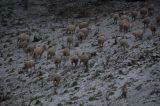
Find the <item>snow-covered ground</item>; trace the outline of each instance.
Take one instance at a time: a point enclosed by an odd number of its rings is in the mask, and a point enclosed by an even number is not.
[[[0,8],[0,12],[5,17],[0,17],[1,22],[0,29],[0,102],[0,106],[159,106],[160,104],[160,31],[160,27],[157,26],[156,36],[152,36],[151,31],[147,28],[142,40],[136,40],[132,34],[132,32],[138,29],[142,29],[143,27],[142,19],[137,19],[133,22],[130,17],[131,28],[129,32],[125,33],[119,31],[119,27],[117,24],[113,24],[113,20],[111,18],[111,14],[107,14],[104,12],[97,14],[96,16],[92,15],[91,17],[74,19],[74,22],[78,25],[78,22],[89,19],[91,20],[89,25],[90,29],[89,36],[77,47],[72,47],[70,51],[72,54],[85,52],[89,52],[91,53],[96,52],[96,56],[94,56],[89,61],[89,71],[85,72],[85,68],[82,64],[75,68],[72,67],[69,59],[65,62],[63,58],[59,71],[62,75],[62,79],[58,87],[55,87],[51,79],[53,73],[57,70],[53,61],[54,60],[47,60],[47,49],[43,54],[41,58],[36,61],[36,70],[32,69],[28,72],[22,69],[24,61],[32,59],[32,55],[25,53],[22,49],[18,49],[17,44],[17,32],[22,31],[31,31],[31,40],[30,45],[40,46],[41,47],[45,45],[48,49],[48,41],[51,41],[51,45],[55,47],[57,55],[61,55],[63,46],[67,45],[66,41],[67,37],[65,33],[67,25],[73,20],[73,18],[65,19],[61,18],[56,20],[54,15],[46,14],[46,8],[42,5],[37,6],[37,4],[43,4],[43,0],[38,1],[34,3],[36,6],[32,6],[28,11],[23,11],[17,2],[12,9],[12,16],[7,16],[7,8],[12,6],[5,5]],[[113,5],[118,9],[127,6],[123,11],[128,12],[135,10],[139,10],[140,2],[129,3],[121,2],[117,2]],[[127,39],[130,48],[127,48],[125,54],[121,47],[119,47],[119,39]],[[105,35],[105,41],[103,49],[99,47],[96,40],[97,36],[102,34]],[[155,12],[153,16],[149,16],[151,23],[155,23],[155,17],[159,15],[159,5],[157,2]],[[76,36],[79,30],[78,26],[74,35],[74,46],[77,41],[77,37]],[[32,42],[34,36],[41,38],[43,39],[38,42]],[[114,35],[118,35],[118,43],[114,45]],[[126,90],[126,97],[123,96],[124,90]],[[106,66],[106,62],[109,57],[109,62]]]

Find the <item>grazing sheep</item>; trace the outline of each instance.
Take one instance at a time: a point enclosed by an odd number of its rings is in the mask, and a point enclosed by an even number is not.
[[[120,41],[120,47],[124,47],[123,48],[125,52],[125,49],[129,47],[129,45],[127,41],[128,40],[123,40],[125,39],[121,40]]]
[[[157,25],[160,25],[160,16],[158,16],[157,15],[156,20]]]
[[[89,26],[89,21],[84,21],[86,22],[81,22],[79,25],[80,30],[81,29],[84,28],[88,28]]]
[[[61,74],[59,72],[55,72],[57,73],[54,73],[52,78],[54,79],[52,79],[53,81],[53,82],[55,85],[56,86],[60,83],[61,79]]]
[[[71,36],[67,36],[67,46],[70,50],[71,46],[72,44],[73,46],[73,37]]]
[[[132,33],[135,37],[137,40],[138,38],[142,40],[144,33],[144,31],[142,30],[138,30],[136,31],[135,31]]]
[[[122,20],[128,20],[129,22],[129,17],[127,15],[123,15],[119,18]]]
[[[150,19],[148,18],[146,18],[143,20],[144,28],[147,27],[148,27],[149,23],[150,23]]]
[[[18,41],[18,46],[19,48],[23,48],[23,49],[27,48],[28,44],[28,41],[20,41],[19,43]]]
[[[55,54],[55,48],[54,47],[50,47],[48,50],[47,57],[47,59],[51,59]]]
[[[85,69],[87,72],[88,68],[88,63],[91,58],[91,55],[89,55],[82,53],[84,54],[80,55],[79,54],[80,64],[83,63],[84,66],[85,64],[86,69]]]
[[[124,31],[124,26],[123,28],[124,24],[124,23],[128,23],[128,20],[126,19],[122,20],[121,20],[119,24],[119,29],[121,32]]]
[[[68,24],[67,30],[67,34],[73,34],[75,32],[76,26],[71,24],[69,26]]]
[[[60,67],[61,61],[61,56],[57,56],[59,55],[55,56],[54,61],[54,62],[56,66],[56,68]]]
[[[35,48],[35,46],[27,46],[27,48],[24,48],[24,51],[27,53],[31,53],[32,54]]]
[[[70,58],[72,66],[75,65],[75,67],[76,67],[79,61],[79,59],[77,55],[72,55],[74,56],[70,56],[72,57]]]
[[[39,55],[40,59],[44,51],[44,48],[40,47],[36,47],[38,48],[35,48],[33,52],[33,56],[31,56],[35,59],[38,58]]]
[[[105,37],[102,35],[100,35],[97,39],[99,46],[103,47],[103,45],[105,41]]]
[[[149,29],[151,30],[153,36],[154,35],[155,35],[156,30],[156,26],[154,25],[150,25]]]
[[[140,12],[141,18],[144,18],[147,14],[147,7],[146,9],[145,7],[141,9]]]
[[[132,19],[134,22],[137,17],[138,15],[138,12],[136,11],[132,11],[131,14]]]
[[[114,13],[116,14],[113,14],[112,18],[113,18],[114,23],[116,23],[116,25],[119,18],[119,14],[118,13]]]
[[[25,33],[20,33],[18,36],[17,40],[17,44],[20,42],[25,41],[29,42],[30,38],[29,34]]]
[[[34,67],[35,70],[35,60],[28,60],[30,61],[26,61],[25,60],[23,69],[30,69],[30,68]]]
[[[148,15],[153,15],[153,13],[155,9],[154,6],[155,8],[154,4],[149,4],[148,7]]]
[[[84,34],[84,35],[85,40],[88,35],[89,31],[87,28],[83,28],[79,30],[81,31],[79,32],[83,32]]]
[[[78,35],[78,39],[82,44],[82,40],[85,38],[85,34],[83,32],[79,32]]]
[[[65,48],[64,50],[63,48],[63,56],[69,56],[70,55],[70,51],[69,48]]]
[[[123,23],[123,28],[124,32],[128,32],[129,30],[130,25],[129,22],[127,22],[127,21]]]

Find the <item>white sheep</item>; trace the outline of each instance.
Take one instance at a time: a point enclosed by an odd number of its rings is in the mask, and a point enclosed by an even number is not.
[[[29,42],[30,38],[29,34],[25,33],[20,33],[18,36],[17,40],[17,44],[20,42],[25,41]]]

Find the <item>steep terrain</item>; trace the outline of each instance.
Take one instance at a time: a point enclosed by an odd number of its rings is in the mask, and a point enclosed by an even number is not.
[[[0,106],[159,106],[160,104],[160,36],[160,26],[157,26],[156,36],[155,34],[154,37],[148,27],[146,30],[142,40],[136,40],[132,33],[134,31],[138,29],[143,29],[142,19],[139,18],[134,21],[130,18],[131,27],[129,32],[120,32],[118,24],[114,24],[111,15],[116,12],[127,14],[134,10],[139,10],[144,3],[138,2],[118,2],[112,1],[108,7],[108,3],[95,5],[95,4],[91,2],[91,7],[86,12],[91,16],[86,16],[85,12],[80,13],[74,12],[68,16],[65,14],[54,13],[53,9],[48,12],[48,6],[46,0],[30,1],[28,10],[24,10],[20,1],[16,0],[13,3],[2,0],[0,10],[1,17],[0,18],[1,23],[0,28],[0,96]],[[29,60],[33,57],[29,54],[25,53],[22,49],[18,49],[17,44],[17,33],[21,31],[27,31],[31,32],[31,40],[30,45],[40,46],[40,47],[44,46],[48,48],[50,44],[56,48],[56,54],[62,55],[62,49],[67,46],[67,41],[66,28],[69,23],[73,22],[77,25],[75,34],[73,36],[75,46],[78,41],[76,36],[79,30],[78,26],[79,22],[90,19],[89,29],[90,27],[89,35],[86,40],[82,41],[78,47],[71,47],[71,54],[80,53],[91,53],[95,54],[89,61],[89,69],[86,73],[84,65],[79,65],[75,68],[71,66],[69,56],[66,61],[63,57],[61,67],[58,69],[62,75],[62,79],[59,85],[55,87],[51,79],[53,73],[57,70],[53,60],[47,60],[47,49],[43,54],[41,58],[36,61],[36,68],[28,71],[22,69],[25,60]],[[160,2],[155,2],[156,8],[153,16],[148,16],[152,23],[156,24],[155,18],[160,14]],[[101,34],[105,35],[105,42],[103,48],[99,47],[96,38]],[[129,47],[124,51],[119,45],[119,39],[126,39],[129,43]],[[37,42],[33,42],[34,36],[41,40]],[[115,44],[114,36],[117,36],[117,44]],[[70,6],[71,2],[66,6]],[[86,18],[79,18],[84,16]],[[64,17],[58,15],[64,15]]]

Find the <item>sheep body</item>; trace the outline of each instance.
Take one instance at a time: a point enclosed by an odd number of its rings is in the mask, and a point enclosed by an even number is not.
[[[70,54],[69,48],[65,48],[64,50],[63,48],[63,56],[69,56]]]
[[[88,28],[89,24],[89,21],[84,21],[86,22],[81,22],[79,25],[80,30],[81,29],[84,28]]]
[[[77,55],[72,55],[74,56],[70,56],[72,57],[70,58],[72,66],[75,65],[75,67],[76,67],[79,61],[79,59]]]
[[[129,45],[127,41],[128,40],[126,40],[122,39],[124,40],[120,40],[120,46],[124,48],[124,50],[129,47]]]
[[[57,68],[60,67],[61,61],[61,56],[55,56],[54,61],[55,64]]]
[[[71,36],[67,36],[67,45],[70,49],[71,47],[72,44],[73,46],[73,37]]]
[[[30,69],[30,68],[34,67],[35,70],[35,60],[28,60],[30,61],[26,61],[25,60],[23,69]]]
[[[131,14],[132,20],[135,20],[137,18],[138,12],[136,11],[132,11]]]
[[[84,37],[85,39],[88,35],[89,31],[87,28],[86,28],[79,29],[81,30],[79,31],[84,33]]]
[[[33,58],[37,58],[38,56],[41,57],[44,51],[44,48],[38,47],[34,49],[33,54]]]
[[[112,18],[113,18],[114,23],[118,23],[117,22],[119,18],[119,14],[118,13],[114,13],[116,14],[113,14]]]
[[[48,50],[47,57],[47,59],[51,58],[55,55],[55,51],[54,47],[50,47]]]
[[[102,48],[105,41],[105,39],[103,35],[99,36],[97,39],[98,43]]]
[[[135,37],[136,39],[140,38],[141,40],[143,38],[144,32],[143,30],[139,30],[135,31],[132,33]]]
[[[81,43],[84,38],[85,38],[85,34],[83,32],[79,32],[78,35],[78,39]]]
[[[30,36],[26,33],[22,33],[18,35],[18,38],[17,43],[22,41],[26,41],[29,42],[30,38]]]
[[[156,30],[156,26],[154,25],[152,25],[148,28],[151,30],[153,36],[154,35],[155,35]]]
[[[52,79],[54,84],[56,85],[54,86],[57,86],[61,80],[61,74],[58,72],[53,74],[53,79]]]
[[[68,34],[73,34],[75,32],[76,26],[71,24],[69,26],[68,24],[67,31]]]

